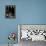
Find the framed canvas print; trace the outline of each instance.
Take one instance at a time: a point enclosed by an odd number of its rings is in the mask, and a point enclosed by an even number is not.
[[[5,8],[5,17],[8,18],[16,18],[16,5],[6,5]]]

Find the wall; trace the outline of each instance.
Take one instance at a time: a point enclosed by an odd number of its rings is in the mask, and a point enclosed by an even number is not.
[[[46,0],[0,0],[0,44],[3,43],[8,43],[8,41],[7,37],[9,33],[9,32],[13,31],[11,32],[17,32],[17,24],[46,24]],[[6,19],[5,16],[5,5],[9,5],[10,4],[15,4],[16,6],[16,19]],[[16,40],[16,42],[17,42],[17,41]]]

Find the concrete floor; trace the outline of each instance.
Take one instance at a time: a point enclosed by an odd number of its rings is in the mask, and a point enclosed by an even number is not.
[[[0,44],[0,46],[8,46],[8,44]],[[9,45],[12,46],[20,46],[17,44],[13,44],[15,45]]]
[[[46,46],[46,42],[44,41],[36,41],[32,42],[31,40],[25,41],[26,40],[21,40],[19,44],[15,44],[14,46]],[[0,44],[0,46],[8,46],[8,44]],[[11,46],[11,45],[10,44],[10,46]]]
[[[29,40],[27,41],[21,40],[20,45],[21,46],[46,46],[46,42],[44,41],[33,41]]]

